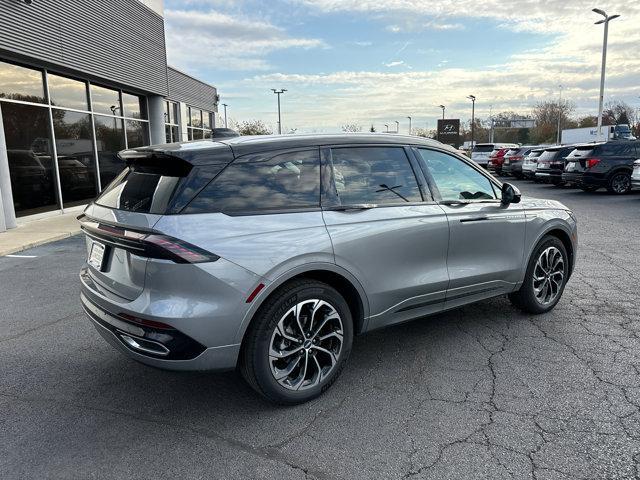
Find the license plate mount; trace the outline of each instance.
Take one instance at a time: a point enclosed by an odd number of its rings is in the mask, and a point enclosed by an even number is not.
[[[102,271],[104,264],[105,250],[106,248],[104,244],[97,242],[93,241],[91,247],[89,255],[88,260],[89,265],[99,271]]]

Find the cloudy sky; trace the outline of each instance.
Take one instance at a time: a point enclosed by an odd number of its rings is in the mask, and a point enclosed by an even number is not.
[[[564,96],[577,104],[577,114],[595,114],[597,109],[603,26],[593,24],[599,17],[590,10],[595,6],[622,17],[611,21],[605,100],[620,99],[640,108],[640,1],[528,0],[298,0],[164,0],[169,63],[218,87],[223,102],[229,104],[229,117],[238,120],[260,119],[275,128],[277,117],[276,100],[270,88],[287,88],[282,98],[283,128],[304,131],[337,131],[344,123],[373,124],[380,130],[398,120],[404,130],[411,115],[414,128],[434,128],[440,104],[447,105],[447,118],[470,118],[469,94],[477,95],[477,116],[488,117],[491,107],[494,112],[509,109],[526,114],[537,101],[557,98],[562,83]]]

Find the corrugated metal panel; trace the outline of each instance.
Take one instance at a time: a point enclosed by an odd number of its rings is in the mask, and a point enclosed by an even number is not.
[[[169,90],[168,98],[172,100],[183,102],[191,106],[212,111],[217,111],[217,92],[216,88],[192,77],[169,66],[167,72],[168,76]]]
[[[137,90],[163,95],[167,94],[166,56],[163,18],[137,0],[36,0],[30,5],[17,1],[3,1],[0,5],[0,57],[3,50],[11,56],[26,57],[41,61],[53,70],[58,66],[62,71],[75,72]]]

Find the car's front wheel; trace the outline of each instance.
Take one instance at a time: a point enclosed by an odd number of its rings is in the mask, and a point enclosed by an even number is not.
[[[332,385],[341,372],[349,356],[353,338],[353,326],[351,313],[345,300],[335,289],[325,283],[313,280],[304,279],[291,282],[272,294],[260,308],[248,332],[243,347],[241,369],[244,377],[256,391],[275,403],[294,404],[306,402],[316,397]]]
[[[546,235],[538,244],[529,260],[523,284],[519,290],[509,295],[511,302],[517,307],[526,312],[537,314],[545,313],[553,309],[560,299],[567,281],[569,272],[569,259],[564,245],[556,236]]]

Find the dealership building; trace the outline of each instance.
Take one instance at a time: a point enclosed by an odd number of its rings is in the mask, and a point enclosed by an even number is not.
[[[0,5],[0,158],[0,232],[16,226],[16,222],[81,208],[113,179],[123,168],[123,162],[116,156],[118,151],[150,144],[209,138],[216,121],[218,98],[216,88],[167,65],[162,0],[1,0]]]

